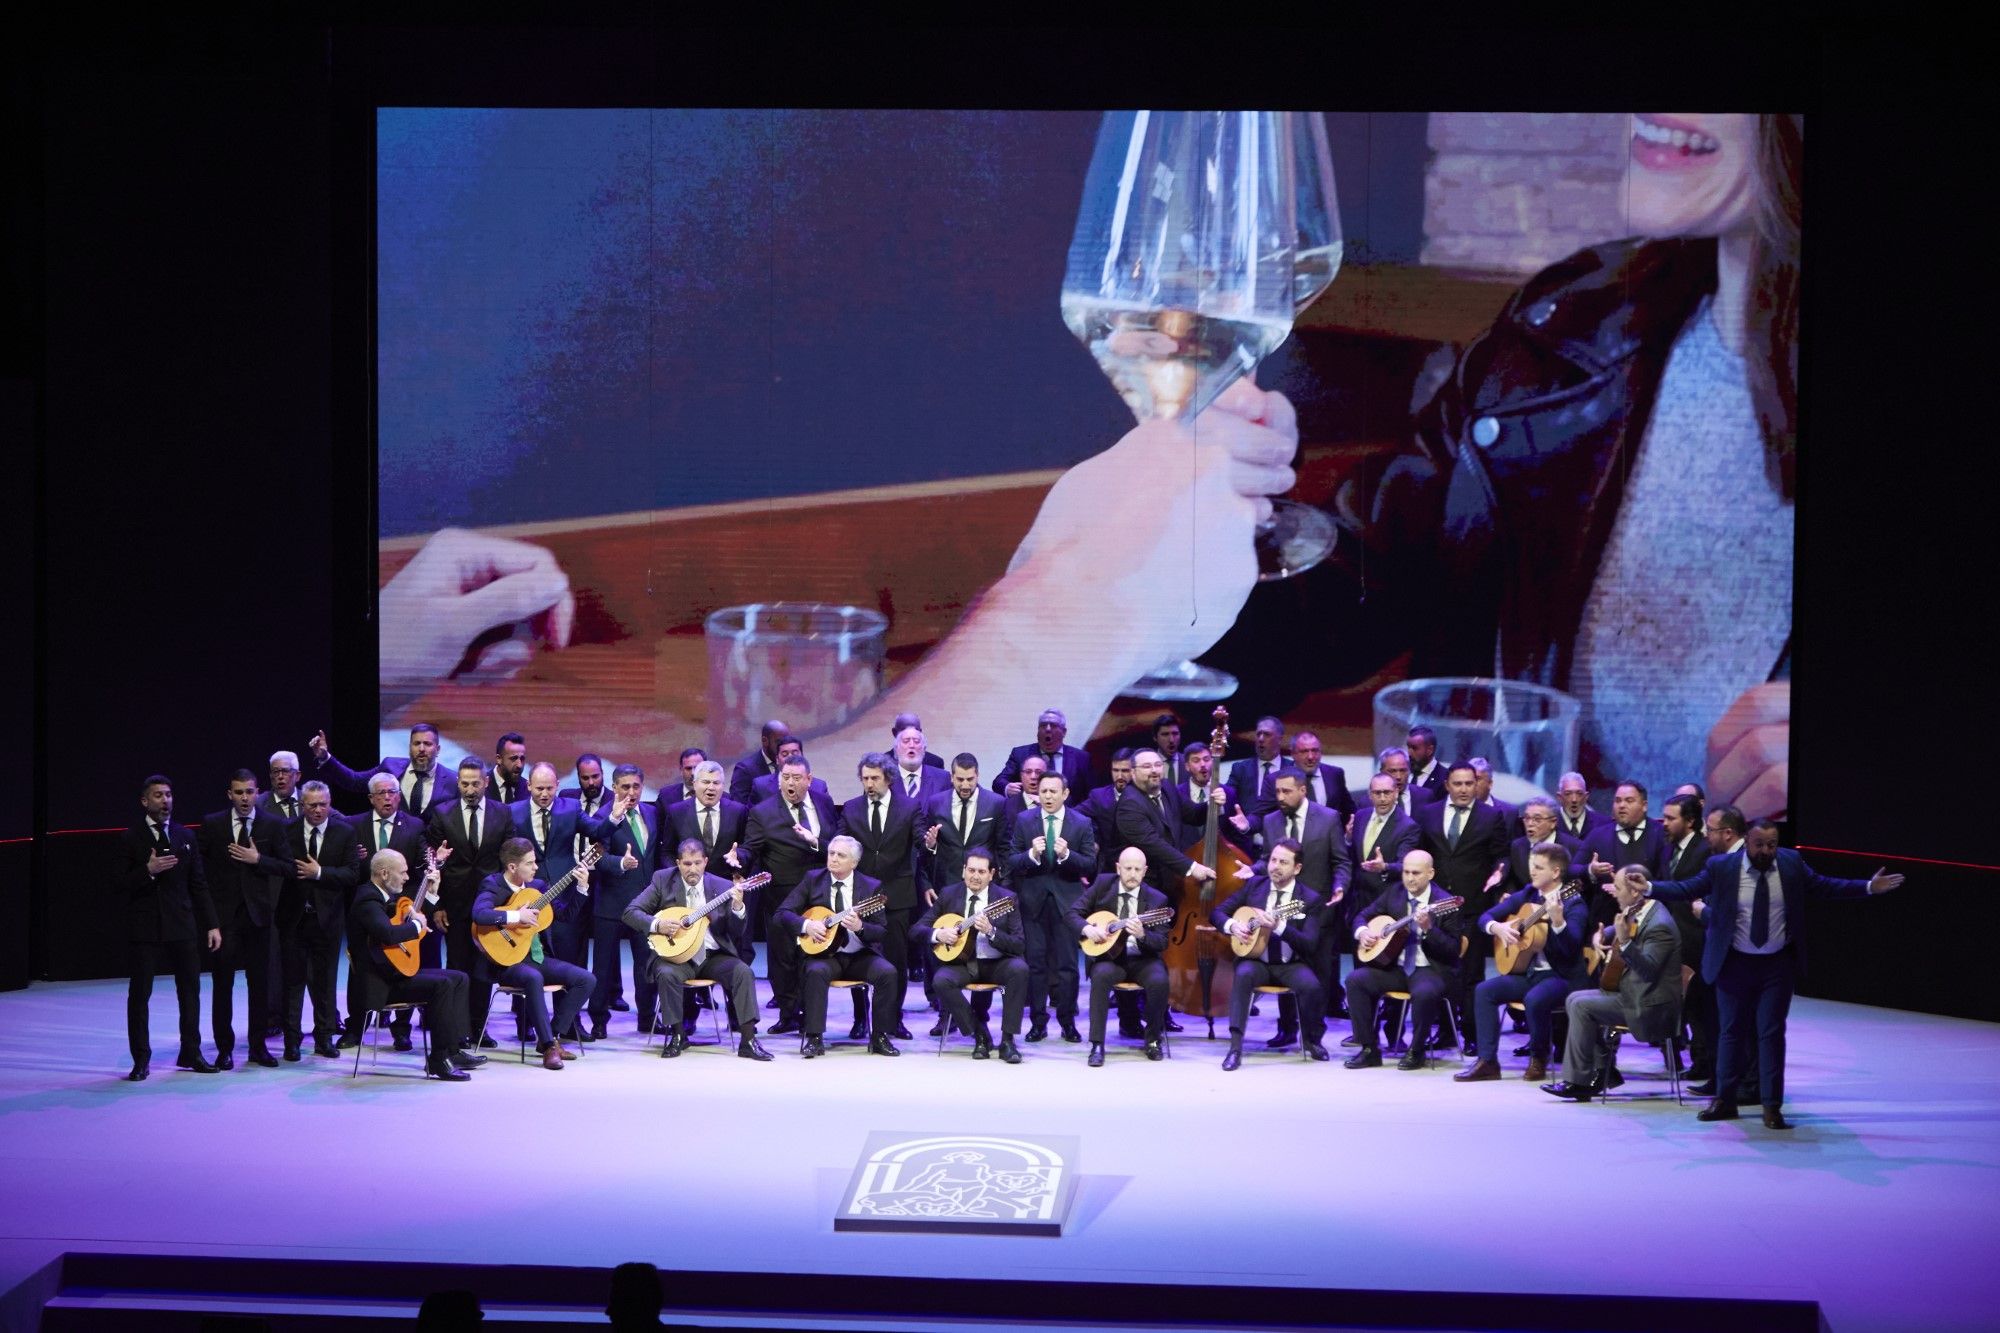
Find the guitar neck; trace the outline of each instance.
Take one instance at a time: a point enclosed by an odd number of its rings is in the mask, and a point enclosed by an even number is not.
[[[538,911],[551,903],[576,882],[580,874],[588,869],[594,864],[595,858],[580,862],[554,885],[546,889],[529,907]]]

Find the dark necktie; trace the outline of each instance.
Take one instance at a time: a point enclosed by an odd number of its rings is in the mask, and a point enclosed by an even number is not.
[[[316,827],[310,830],[308,838],[308,859],[315,861],[319,860],[320,840],[321,829]]]
[[[1272,964],[1280,964],[1283,960],[1283,945],[1274,927],[1271,934],[1267,954],[1267,961]],[[1267,909],[1275,915],[1286,899],[1286,892],[1274,886],[1267,901]]]
[[[712,851],[715,845],[716,837],[714,808],[710,807],[704,809],[701,816],[703,841],[708,848]]]
[[[917,796],[918,789],[919,775],[918,771],[912,770],[905,773],[906,794],[913,799]]]
[[[419,773],[412,784],[408,802],[411,812],[415,817],[422,818],[425,812],[429,785],[428,774]]]
[[[541,829],[540,840],[542,850],[546,852],[551,833],[551,811],[543,808],[540,812]]]
[[[961,797],[959,803],[959,838],[962,846],[969,846],[971,825],[970,810],[971,803],[970,798]]]
[[[162,856],[172,855],[171,844],[166,824],[161,823],[154,826],[155,845],[157,853]]]
[[[846,911],[845,900],[845,888],[844,883],[837,881],[833,884],[832,901],[832,912],[835,917],[842,915]]]
[[[1752,904],[1752,919],[1750,925],[1749,938],[1753,947],[1761,948],[1768,942],[1769,932],[1770,889],[1767,870],[1758,869]]]
[[[1294,811],[1289,815],[1287,827],[1287,837],[1295,841],[1301,840],[1302,811]]]
[[[466,822],[468,833],[468,855],[475,858],[480,840],[480,833],[478,819],[478,806],[474,804],[468,804],[466,810]]]
[[[1268,761],[1264,764],[1259,780],[1258,794],[1260,798],[1266,798],[1271,794],[1272,776],[1277,761]]]
[[[879,841],[883,831],[882,802],[880,798],[876,798],[871,801],[871,835]]]
[[[1454,805],[1451,824],[1447,834],[1447,845],[1455,849],[1462,830],[1465,812],[1463,807]]]
[[[1633,829],[1621,829],[1621,839],[1624,845],[1628,847],[1635,841],[1638,836],[1638,831]]]
[[[250,820],[239,816],[235,841],[238,846],[249,847],[253,846],[250,830]]]
[[[282,803],[285,818],[289,821],[297,817],[296,803],[291,798],[286,798]]]
[[[795,803],[792,808],[795,814],[795,821],[801,829],[810,829],[807,819],[803,803]]]
[[[1118,913],[1120,920],[1119,930],[1123,929],[1122,923],[1135,915],[1132,890],[1122,889],[1120,895]],[[1131,943],[1128,938],[1127,945]]]
[[[1150,797],[1151,802],[1160,818],[1163,825],[1165,821],[1163,800],[1157,792]]]

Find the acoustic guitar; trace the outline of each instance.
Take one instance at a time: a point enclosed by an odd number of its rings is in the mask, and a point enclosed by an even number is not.
[[[808,932],[802,930],[798,937],[798,947],[807,956],[818,956],[836,948],[844,942],[849,932],[844,926],[832,928],[820,941],[814,941]],[[863,918],[882,913],[886,908],[886,895],[876,894],[852,904],[850,910],[859,917]],[[810,907],[802,915],[802,921],[826,921],[835,916],[830,907]]]
[[[1243,927],[1242,932],[1230,935],[1230,946],[1236,957],[1254,957],[1262,954],[1268,946],[1271,931],[1262,926],[1253,924],[1259,909],[1245,905],[1233,914],[1231,920]],[[1306,910],[1303,901],[1295,897],[1268,913],[1279,922],[1301,914]]]
[[[694,956],[707,939],[709,928],[707,917],[734,900],[733,890],[740,889],[746,892],[760,888],[771,880],[770,872],[761,873],[732,884],[731,891],[707,899],[702,908],[691,912],[684,904],[667,907],[653,916],[654,925],[679,924],[680,928],[673,937],[656,931],[647,935],[647,942],[654,953],[671,962],[683,962]]]
[[[1387,969],[1398,967],[1408,932],[1416,920],[1414,912],[1400,919],[1393,919],[1384,914],[1371,919],[1366,925],[1383,937],[1373,946],[1358,946],[1356,956],[1358,964]],[[1463,897],[1452,896],[1434,900],[1428,909],[1433,920],[1455,913],[1463,904]]]
[[[403,977],[413,977],[421,968],[421,936],[396,944],[383,946],[383,952],[394,969]],[[424,888],[420,887],[415,897],[407,895],[399,896],[394,906],[391,918],[391,925],[402,926],[415,913],[424,894]],[[440,876],[439,863],[451,852],[447,843],[426,851],[426,870],[422,885],[429,886]]]
[[[529,956],[534,936],[549,926],[553,919],[552,903],[597,862],[602,851],[594,844],[588,845],[574,868],[554,885],[539,891],[528,885],[515,890],[504,905],[496,903],[496,909],[509,911],[524,909],[537,913],[533,925],[472,925],[473,943],[497,966],[504,968],[519,963]]]
[[[949,963],[959,960],[965,953],[976,933],[968,924],[968,919],[956,913],[943,913],[938,916],[932,925],[935,930],[952,932],[950,940],[935,942],[932,947],[933,954],[941,962]],[[980,913],[989,923],[1013,911],[1017,905],[1017,899],[1011,897],[993,901]]]
[[[1599,988],[1606,992],[1617,992],[1625,970],[1623,946],[1629,943],[1633,937],[1631,918],[1622,910],[1614,919],[1613,928],[1615,944],[1611,947],[1600,947],[1594,969]]]
[[[1549,914],[1549,905],[1544,901],[1530,900],[1505,920],[1519,931],[1517,945],[1510,946],[1498,935],[1492,936],[1495,965],[1499,975],[1525,974],[1533,957],[1545,947],[1549,931],[1546,919]],[[1558,898],[1566,912],[1577,906],[1581,897],[1581,890],[1572,882],[1564,887]]]
[[[1139,913],[1135,916],[1121,919],[1108,910],[1092,913],[1085,921],[1086,925],[1098,925],[1111,933],[1101,940],[1093,941],[1085,934],[1080,941],[1083,952],[1091,958],[1102,957],[1114,950],[1122,950],[1129,939],[1128,926],[1135,923],[1143,928],[1172,921],[1176,910],[1169,906]]]

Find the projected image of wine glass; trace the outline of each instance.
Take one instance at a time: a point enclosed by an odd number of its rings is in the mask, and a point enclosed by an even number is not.
[[[1156,418],[1188,424],[1236,379],[1246,375],[1289,335],[1297,298],[1295,117],[1279,112],[1107,112],[1087,174],[1061,293],[1062,317],[1141,422]],[[1238,682],[1227,674],[1183,659],[1150,672],[1127,688],[1127,694],[1159,700],[1204,701],[1228,697]]]

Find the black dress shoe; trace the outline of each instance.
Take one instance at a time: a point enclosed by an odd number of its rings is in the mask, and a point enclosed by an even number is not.
[[[758,1041],[754,1034],[742,1036],[739,1040],[736,1055],[741,1058],[762,1062],[769,1062],[774,1058]]]
[[[1531,1044],[1525,1043],[1515,1048],[1513,1053],[1515,1057],[1520,1058],[1530,1056],[1532,1053]]]
[[[352,1049],[361,1046],[361,1034],[357,1032],[344,1032],[338,1040],[338,1046],[343,1049]]]
[[[286,1062],[297,1063],[301,1058],[301,1046],[299,1042],[288,1040],[283,1045],[282,1059]]]
[[[1453,1081],[1467,1083],[1478,1081],[1494,1081],[1502,1079],[1502,1072],[1496,1061],[1482,1059],[1473,1065],[1454,1074]]]
[[[138,1082],[146,1080],[149,1076],[149,1061],[136,1061],[128,1074],[124,1076],[124,1081]]]
[[[1598,1095],[1601,1087],[1596,1081],[1563,1081],[1541,1085],[1541,1090],[1553,1096],[1580,1102],[1588,1102]]]
[[[499,1049],[499,1043],[493,1038],[487,1035],[482,1034],[477,1041],[476,1045],[477,1049]]]
[[[1740,1114],[1737,1102],[1717,1099],[1707,1107],[1697,1113],[1697,1119],[1706,1122],[1738,1119]]]
[[[1164,1031],[1176,1033],[1184,1031],[1184,1028],[1170,1014],[1165,1018],[1164,1025]]]
[[[1087,1058],[1087,1066],[1094,1068],[1103,1066],[1105,1059],[1105,1049],[1102,1043],[1092,1043]]]
[[[1001,1062],[1011,1065],[1016,1065],[1020,1063],[1022,1058],[1017,1046],[1011,1036],[1004,1035],[998,1050],[998,1055]]]
[[[236,1064],[232,1053],[228,1054],[219,1054],[213,1063],[210,1070],[197,1072],[217,1072],[233,1070]]]
[[[1610,1089],[1614,1089],[1622,1085],[1626,1080],[1615,1066],[1609,1069],[1604,1078],[1603,1086]]]
[[[1265,1042],[1268,1049],[1285,1049],[1292,1045],[1297,1038],[1297,1033],[1281,1029]]]
[[[868,1049],[871,1054],[887,1056],[899,1056],[900,1052],[893,1044],[890,1038],[885,1034],[878,1034],[870,1040]]]
[[[1156,1038],[1146,1042],[1144,1049],[1146,1058],[1150,1061],[1159,1061],[1165,1058],[1162,1042]]]
[[[629,1012],[631,1008],[630,1004],[621,997],[610,1001],[608,1006],[610,1010],[618,1012]]]
[[[1081,1043],[1082,1035],[1075,1023],[1071,1020],[1061,1023],[1060,1028],[1062,1039],[1069,1043]]]
[[[1772,1106],[1764,1106],[1762,1113],[1762,1124],[1766,1129],[1775,1130],[1790,1130],[1793,1126],[1783,1116],[1780,1108]]]
[[[801,1021],[797,1018],[783,1018],[769,1029],[770,1034],[775,1036],[796,1033],[801,1031]]]
[[[775,996],[766,1002],[765,1008],[770,1009],[777,1009],[781,1006],[779,1001]]]
[[[665,1059],[677,1058],[687,1048],[687,1043],[680,1033],[676,1032],[667,1036],[663,1042],[659,1057]]]
[[[1047,1036],[1047,1021],[1043,1019],[1032,1022],[1026,1035],[1025,1040],[1031,1043],[1035,1043],[1045,1040]]]
[[[428,1075],[441,1081],[470,1081],[470,1074],[459,1068],[450,1060],[445,1060],[433,1060],[427,1063],[426,1070]]]
[[[408,1035],[393,1038],[393,1049],[397,1052],[409,1052],[415,1050],[415,1043]]]
[[[446,1060],[460,1070],[476,1069],[488,1063],[490,1057],[463,1050],[447,1054]]]
[[[198,1073],[215,1073],[217,1068],[198,1051],[181,1051],[176,1058],[176,1067]]]
[[[1704,1081],[1688,1084],[1683,1091],[1688,1095],[1697,1097],[1712,1098],[1716,1092],[1716,1084],[1712,1077]]]
[[[808,1059],[812,1059],[824,1055],[826,1051],[821,1036],[809,1036],[804,1039],[802,1046],[802,1057]]]
[[[1240,1067],[1242,1055],[1240,1046],[1232,1044],[1224,1056],[1221,1067],[1224,1072],[1233,1072]]]
[[[1397,1069],[1405,1071],[1423,1070],[1426,1066],[1426,1059],[1425,1048],[1419,1044],[1412,1044],[1398,1062]]]
[[[656,1025],[651,1019],[643,1018],[638,1021],[636,1028],[637,1032],[642,1036],[651,1034],[654,1030]]]
[[[1343,1062],[1344,1068],[1355,1069],[1370,1067],[1379,1067],[1382,1063],[1382,1057],[1379,1048],[1371,1047],[1363,1047]]]
[[[976,1060],[985,1060],[990,1058],[992,1050],[992,1045],[990,1037],[986,1032],[982,1031],[975,1034],[972,1058]]]
[[[850,1028],[848,1033],[849,1039],[857,1041],[867,1039],[869,1035],[869,1025],[865,1019],[857,1019]]]
[[[1359,1037],[1352,1034],[1342,1038],[1340,1044],[1345,1047],[1355,1047],[1361,1044]]]
[[[1313,1061],[1320,1062],[1330,1060],[1330,1054],[1321,1042],[1315,1041],[1305,1042],[1303,1049],[1306,1055]]]
[[[601,1029],[595,1029],[579,1023],[572,1031],[568,1038],[576,1041],[580,1044],[590,1043],[604,1038]]]
[[[1126,1023],[1121,1022],[1119,1029],[1119,1034],[1122,1039],[1143,1039],[1143,1028],[1138,1022]]]
[[[934,1039],[945,1035],[946,1021],[942,1016],[931,1028],[927,1034]]]
[[[695,1035],[697,1024],[695,1019],[691,1017],[684,1020],[680,1029],[683,1036],[691,1039]]]
[[[263,1067],[272,1068],[278,1067],[280,1062],[262,1045],[254,1045],[247,1051],[247,1058],[250,1063]]]

